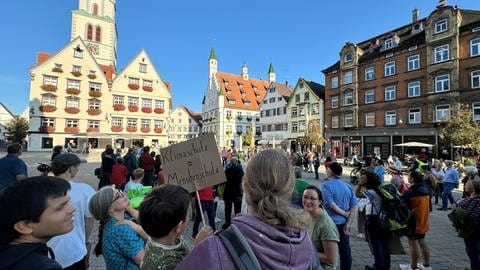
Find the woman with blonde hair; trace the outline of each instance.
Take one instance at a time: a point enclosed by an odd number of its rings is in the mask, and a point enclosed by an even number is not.
[[[313,246],[300,213],[296,212],[290,205],[290,198],[293,190],[295,178],[289,161],[285,154],[276,150],[265,150],[255,155],[248,163],[243,181],[244,192],[248,210],[246,215],[237,215],[233,220],[232,225],[226,230],[239,231],[236,235],[240,238],[240,242],[246,242],[242,249],[248,249],[254,264],[247,269],[307,269],[311,267],[319,269],[318,258],[314,252]],[[191,252],[176,269],[196,269],[200,265],[204,269],[237,269],[238,265],[233,258],[240,258],[229,252],[220,236],[216,235],[205,239],[198,245]]]
[[[95,249],[95,253],[98,257],[101,253],[103,255],[107,269],[138,269],[144,255],[144,246],[148,236],[144,231],[141,226],[134,222],[133,219],[138,219],[138,211],[130,208],[130,201],[124,193],[120,190],[116,189],[112,186],[105,186],[95,193],[89,202],[89,209],[91,213],[96,219],[100,221],[99,240]]]

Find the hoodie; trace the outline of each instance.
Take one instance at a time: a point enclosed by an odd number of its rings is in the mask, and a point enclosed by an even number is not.
[[[0,270],[14,269],[17,270],[26,270],[37,269],[42,270],[63,269],[59,263],[54,260],[54,256],[52,250],[44,243],[22,243],[20,244],[8,245],[0,247]]]
[[[243,234],[260,264],[263,269],[273,269],[278,270],[285,269],[289,269],[293,270],[300,269],[304,270],[309,268],[312,257],[312,253],[314,249],[306,230],[297,229],[288,227],[274,228],[266,224],[259,219],[255,217],[247,215],[237,215],[233,220],[233,222]],[[212,236],[207,238],[194,248],[190,254],[178,265],[176,269],[210,269],[214,270],[229,269],[235,269],[234,262],[218,236]]]

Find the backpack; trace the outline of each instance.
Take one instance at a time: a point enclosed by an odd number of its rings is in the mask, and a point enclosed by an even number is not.
[[[260,270],[262,269],[253,251],[245,238],[237,227],[233,223],[225,229],[216,234],[220,239],[227,250],[235,265],[236,269],[243,270]],[[308,270],[321,270],[323,269],[320,264],[316,250],[312,250],[312,259]]]
[[[380,228],[391,232],[393,235],[400,236],[411,233],[413,228],[414,232],[415,222],[413,214],[410,210],[406,202],[401,199],[401,195],[398,190],[394,184],[388,183],[390,184],[384,184],[379,187],[380,194],[382,201],[381,208],[379,212],[379,222]]]

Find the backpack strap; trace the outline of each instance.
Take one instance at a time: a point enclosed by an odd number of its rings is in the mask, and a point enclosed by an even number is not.
[[[247,241],[242,234],[234,224],[231,225],[217,234],[218,236],[229,253],[237,269],[244,270],[260,270],[261,268],[259,263],[256,257]]]

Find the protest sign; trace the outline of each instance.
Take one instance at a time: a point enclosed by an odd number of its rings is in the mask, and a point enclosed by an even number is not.
[[[206,187],[215,185],[226,181],[226,180],[214,134],[206,134],[193,139],[164,148],[160,150],[162,165],[166,183],[183,186],[187,191],[192,192]]]

